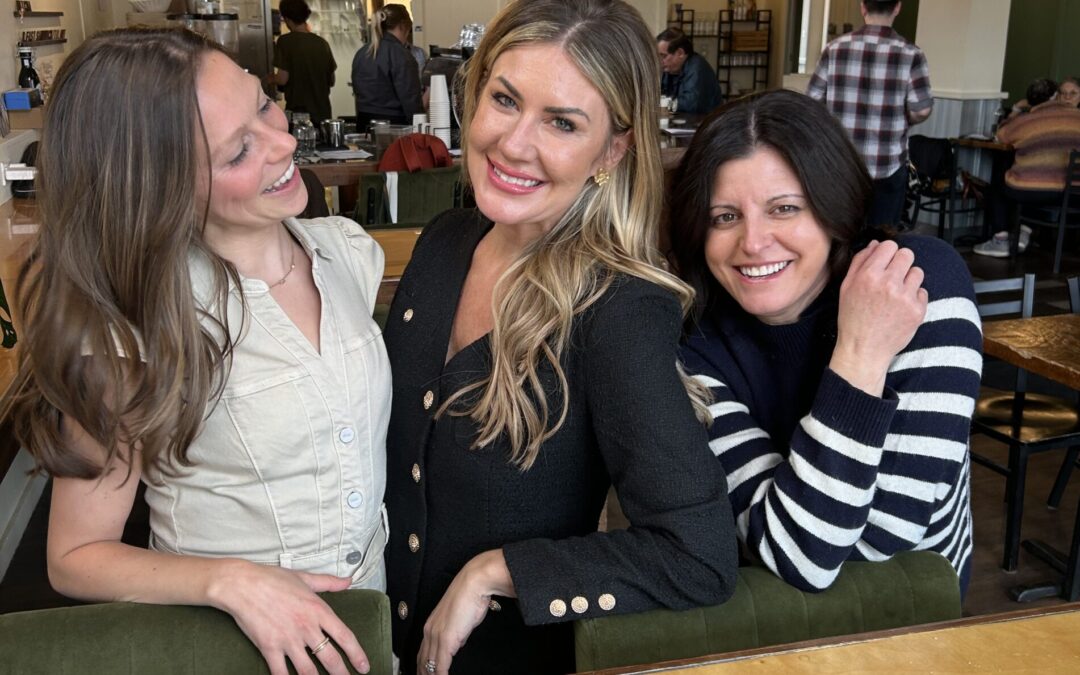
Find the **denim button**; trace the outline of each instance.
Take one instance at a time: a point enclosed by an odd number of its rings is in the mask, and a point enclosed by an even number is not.
[[[355,438],[355,434],[354,430],[350,427],[345,427],[339,431],[339,437],[340,441],[347,444],[352,442]]]
[[[358,551],[353,551],[348,553],[346,557],[346,562],[351,565],[354,565],[360,563],[362,559],[362,554]]]
[[[362,505],[363,501],[363,497],[360,493],[356,492],[351,492],[347,497],[347,502],[348,506],[354,509],[358,508]]]

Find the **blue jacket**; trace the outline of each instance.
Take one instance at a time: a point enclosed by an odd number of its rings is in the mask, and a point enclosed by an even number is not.
[[[674,75],[663,73],[661,81],[661,94],[677,99],[677,112],[697,114],[709,112],[721,103],[721,94],[715,71],[700,54],[695,53],[685,61],[681,73]]]

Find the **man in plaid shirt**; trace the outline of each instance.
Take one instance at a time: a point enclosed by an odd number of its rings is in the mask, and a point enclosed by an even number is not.
[[[909,126],[929,118],[933,104],[927,61],[922,51],[897,33],[891,26],[902,7],[900,0],[862,0],[860,8],[866,24],[862,28],[833,40],[824,49],[807,91],[809,96],[824,103],[846,128],[861,154],[874,181],[873,198],[866,217],[867,225],[897,225],[903,210],[907,179],[906,158]]]

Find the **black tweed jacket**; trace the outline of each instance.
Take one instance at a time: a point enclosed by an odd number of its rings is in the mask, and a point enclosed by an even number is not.
[[[435,414],[444,398],[489,370],[490,348],[487,336],[466,347],[444,365],[454,314],[474,250],[491,225],[476,211],[445,212],[425,228],[394,299],[384,335],[393,370],[393,406],[389,432],[387,503],[391,533],[387,549],[388,590],[393,608],[394,644],[405,674],[413,671],[425,621],[462,565],[480,552],[502,547],[519,598],[501,598],[453,660],[452,673],[562,673],[574,671],[571,620],[664,607],[680,608],[723,602],[733,591],[737,573],[736,537],[723,473],[709,449],[706,430],[697,420],[675,369],[681,320],[678,304],[670,293],[641,279],[620,277],[595,305],[574,320],[572,345],[561,361],[568,382],[569,414],[561,430],[544,445],[534,466],[525,473],[508,463],[505,443],[472,450],[477,428],[469,418]],[[613,482],[631,526],[628,530],[602,533],[595,531],[607,491]],[[549,386],[555,379],[547,371],[540,375]]]

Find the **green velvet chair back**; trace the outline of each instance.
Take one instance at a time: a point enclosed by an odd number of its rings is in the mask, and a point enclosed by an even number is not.
[[[107,603],[0,615],[0,673],[56,675],[69,673],[123,675],[194,675],[268,673],[264,659],[228,614],[208,607],[150,605],[129,603]],[[389,598],[374,590],[351,590],[321,595],[340,618],[353,630],[369,658],[373,675],[392,675]]]
[[[390,218],[385,173],[364,174],[360,178],[354,219],[366,229],[417,227],[423,227],[435,216],[448,209],[462,206],[463,193],[460,181],[461,170],[458,164],[450,167],[430,169],[414,173],[398,172],[398,216],[396,224]]]
[[[962,615],[958,576],[945,558],[933,552],[908,552],[882,563],[846,562],[834,585],[820,593],[802,592],[760,567],[742,567],[735,595],[725,604],[679,612],[663,610],[578,621],[575,625],[576,666],[579,672],[680,659],[774,645],[956,619]]]

